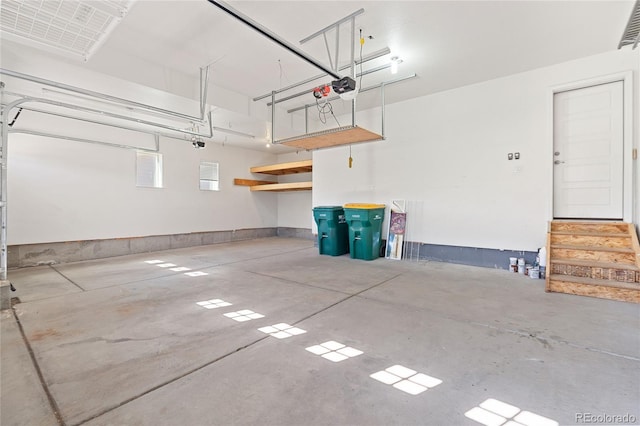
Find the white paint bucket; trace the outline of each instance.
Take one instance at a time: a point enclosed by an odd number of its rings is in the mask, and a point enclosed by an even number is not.
[[[517,260],[519,260],[515,257],[511,257],[509,258],[510,264],[509,269],[512,273],[513,272],[517,273],[517,268],[518,270],[517,264]]]
[[[529,275],[531,279],[539,279],[540,277],[540,272],[538,268],[531,268],[529,272]]]
[[[525,269],[526,271],[525,259],[523,258],[519,258],[518,261],[518,273],[525,275]]]

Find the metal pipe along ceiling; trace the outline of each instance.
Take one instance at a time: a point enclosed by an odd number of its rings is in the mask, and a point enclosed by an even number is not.
[[[280,89],[276,90],[276,94],[278,94],[297,87],[307,84],[324,77],[326,74],[321,74],[293,84]],[[370,61],[378,58],[390,53],[390,49],[387,47],[363,57],[362,61],[356,60],[356,65]],[[254,98],[253,97],[253,101],[256,101],[271,97],[271,92]],[[351,64],[339,67],[338,71],[342,71],[351,68]]]
[[[122,105],[127,105],[181,119],[203,123],[205,117],[203,108],[201,107],[202,117],[197,117],[133,101],[98,92],[85,89],[22,73],[6,69],[0,68],[0,74],[6,75],[39,84],[45,85],[102,100]],[[208,86],[209,65],[201,70],[201,85]],[[206,88],[204,94],[201,89],[201,106],[206,102]]]
[[[222,1],[216,0],[208,0],[210,3],[269,39],[310,64],[337,79],[341,78],[336,72],[328,68],[319,62],[277,35],[265,27],[233,8],[229,5]]]
[[[164,129],[198,137],[211,138],[213,135],[213,130],[211,112],[208,113],[209,134],[202,133],[163,124],[112,113],[92,108],[75,105],[43,98],[29,97],[23,97],[22,99],[13,102],[7,105],[12,105],[17,102],[16,106],[26,102],[31,102],[42,103],[56,106],[73,110],[97,114],[103,117],[108,117],[120,120],[134,122],[140,124]],[[11,92],[4,92],[14,96],[22,96]],[[115,124],[112,127],[121,127]],[[103,123],[106,125],[112,125],[109,123]],[[68,116],[65,118],[72,118],[74,117]]]

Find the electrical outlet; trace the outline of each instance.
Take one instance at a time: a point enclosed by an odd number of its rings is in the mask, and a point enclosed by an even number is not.
[[[512,154],[514,153],[508,153],[508,160],[513,160],[514,155]]]

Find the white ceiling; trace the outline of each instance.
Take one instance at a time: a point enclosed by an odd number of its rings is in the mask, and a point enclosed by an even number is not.
[[[329,66],[322,37],[302,46],[298,41],[363,7],[365,12],[356,18],[356,26],[367,38],[363,48],[364,55],[386,47],[390,48],[391,54],[363,66],[364,70],[388,61],[392,55],[404,60],[397,75],[393,76],[386,70],[365,76],[362,83],[364,87],[415,72],[419,77],[390,87],[386,91],[387,104],[616,49],[634,4],[634,0],[570,1],[493,1],[229,1],[230,5]],[[198,77],[200,67],[212,63],[211,83],[254,98],[322,72],[233,18],[205,0],[158,1],[138,0],[100,48],[83,66],[126,79],[141,72],[127,67],[133,56],[137,62]],[[377,93],[366,93],[357,98],[360,108],[379,102]],[[311,94],[282,104],[287,109],[314,101]],[[341,64],[347,64],[347,45],[341,45]],[[343,37],[349,34],[349,25],[343,25],[340,30]],[[308,84],[290,92],[313,88]],[[327,76],[316,84],[331,81]],[[333,34],[328,34],[331,46]]]

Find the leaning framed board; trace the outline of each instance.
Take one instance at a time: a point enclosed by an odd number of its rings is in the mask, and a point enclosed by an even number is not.
[[[405,204],[404,200],[393,200],[391,204],[387,243],[386,248],[386,253],[385,257],[389,259],[399,260],[402,259],[402,255],[404,242],[404,238],[406,233],[406,217]]]

